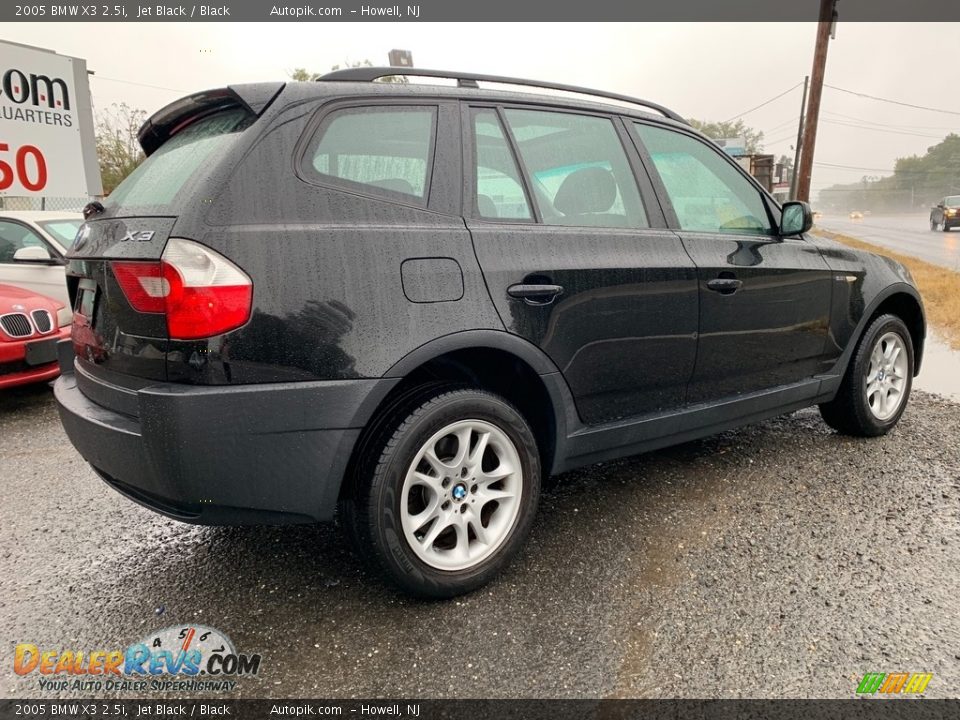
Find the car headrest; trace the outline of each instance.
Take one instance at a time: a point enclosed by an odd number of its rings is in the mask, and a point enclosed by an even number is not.
[[[587,167],[575,171],[565,178],[554,199],[553,206],[566,216],[590,213],[601,213],[609,211],[616,199],[617,187],[615,178],[609,170],[598,167]]]
[[[389,178],[371,182],[370,184],[384,189],[411,195],[417,194],[412,184],[407,180],[400,178]]]
[[[490,196],[483,194],[477,194],[477,205],[480,216],[486,218],[495,218],[500,217],[495,204]]]

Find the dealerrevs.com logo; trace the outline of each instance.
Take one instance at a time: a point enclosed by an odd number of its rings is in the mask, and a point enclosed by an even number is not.
[[[255,676],[260,672],[261,658],[259,654],[238,653],[230,639],[218,630],[205,626],[171,626],[147,636],[123,650],[42,649],[30,642],[16,645],[14,657],[14,672],[21,676],[37,676],[40,690],[59,691],[184,691],[188,692],[233,690],[240,676]]]
[[[933,676],[933,673],[882,673],[865,673],[856,691],[860,695],[870,695],[878,693],[885,694],[918,695],[924,693]]]

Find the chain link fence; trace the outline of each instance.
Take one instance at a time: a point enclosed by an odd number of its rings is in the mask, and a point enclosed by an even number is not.
[[[0,211],[39,211],[80,212],[85,205],[93,198],[87,196],[77,197],[59,197],[51,198],[16,196],[0,196]]]

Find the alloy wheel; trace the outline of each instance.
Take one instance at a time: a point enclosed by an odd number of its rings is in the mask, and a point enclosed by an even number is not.
[[[400,499],[401,522],[406,541],[421,561],[437,569],[455,571],[473,567],[493,554],[510,536],[520,509],[523,483],[521,461],[515,445],[501,429],[486,421],[471,419],[452,423],[433,434],[417,452],[405,476]]]
[[[879,420],[884,421],[894,416],[904,402],[908,372],[908,354],[903,339],[896,332],[888,332],[881,336],[874,345],[865,379],[865,391],[867,404],[872,414]]]

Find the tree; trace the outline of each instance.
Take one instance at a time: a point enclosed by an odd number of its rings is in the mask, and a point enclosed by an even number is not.
[[[316,80],[321,75],[317,73],[310,73],[304,68],[295,68],[293,71],[289,72],[289,76],[292,80],[300,82],[307,82]]]
[[[145,158],[136,134],[146,118],[146,111],[132,108],[124,103],[118,104],[114,103],[108,110],[96,113],[96,146],[103,186],[104,195],[109,195]]]
[[[306,82],[315,81],[324,74],[311,72],[303,68],[296,68],[287,74],[294,81]],[[373,63],[366,58],[365,60],[352,62],[346,60],[343,65],[339,64],[332,66],[331,71],[350,68],[369,67],[373,67]],[[387,76],[379,79],[378,82],[401,84],[405,84],[409,82],[407,78],[403,76],[397,75],[395,76]]]
[[[745,125],[742,119],[735,122],[714,122],[689,119],[690,125],[712,139],[744,137],[746,142],[746,153],[751,154],[760,153],[763,148],[763,133]]]
[[[884,177],[864,176],[857,182],[833,185],[820,191],[821,204],[833,209],[865,209],[890,212],[915,211],[924,209],[946,195],[960,193],[960,135],[951,133],[936,145],[929,147],[925,155],[905,157],[896,160],[893,174]]]

